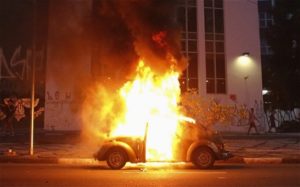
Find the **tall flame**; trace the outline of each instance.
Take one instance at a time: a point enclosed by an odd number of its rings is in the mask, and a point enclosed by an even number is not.
[[[141,46],[136,44],[135,46],[140,57],[144,59],[139,61],[131,80],[126,82],[117,92],[107,84],[100,85],[100,88],[96,88],[95,93],[92,88],[92,94],[87,98],[83,108],[82,118],[87,127],[87,130],[92,133],[99,132],[97,136],[103,139],[107,138],[108,133],[112,137],[122,136],[131,137],[137,137],[146,140],[146,161],[173,161],[177,159],[176,150],[179,142],[178,137],[181,133],[180,122],[186,121],[192,122],[192,119],[182,116],[178,104],[180,101],[180,88],[179,77],[183,67],[177,62],[186,60],[180,56],[174,56],[174,51],[167,42],[167,33],[163,31],[153,34],[151,47],[158,50],[154,53],[150,48]]]
[[[112,133],[113,136],[144,136],[147,124],[148,126],[148,130],[146,146],[147,147],[146,154],[147,161],[169,161],[174,159],[173,154],[173,149],[176,136],[176,133],[180,118],[178,103],[180,95],[179,73],[172,70],[170,70],[163,75],[159,76],[152,71],[150,67],[146,66],[143,60],[140,60],[136,71],[136,76],[134,80],[128,82],[120,89],[119,93],[125,105],[125,113],[123,118],[119,120],[116,128]]]

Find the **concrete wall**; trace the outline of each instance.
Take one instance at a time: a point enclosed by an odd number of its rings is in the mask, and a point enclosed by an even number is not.
[[[48,42],[47,54],[46,81],[45,108],[45,129],[50,130],[77,130],[81,128],[79,117],[80,107],[80,95],[81,89],[91,75],[90,70],[91,57],[89,41],[87,29],[91,12],[92,2],[91,0],[62,0],[58,1],[54,0],[50,0],[49,11],[49,19]]]

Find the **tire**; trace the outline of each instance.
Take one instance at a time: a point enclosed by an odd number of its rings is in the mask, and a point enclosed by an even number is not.
[[[200,169],[207,169],[211,168],[214,164],[215,160],[215,156],[213,152],[210,148],[206,147],[203,147],[196,149],[193,154],[192,161],[195,166]]]
[[[106,159],[108,166],[112,169],[119,169],[123,168],[127,161],[127,155],[125,151],[119,148],[112,148],[108,153]]]

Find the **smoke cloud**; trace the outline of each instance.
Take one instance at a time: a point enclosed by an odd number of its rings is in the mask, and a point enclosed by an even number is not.
[[[139,58],[143,59],[148,66],[154,71],[160,74],[163,73],[171,67],[181,70],[185,68],[186,62],[180,51],[180,28],[176,18],[176,1],[172,0],[103,0],[94,2],[94,20],[93,24],[94,28],[95,45],[97,49],[97,57],[93,64],[94,69],[94,74],[100,74],[118,80],[123,80],[130,79],[130,74],[136,67],[137,62]],[[159,41],[154,39],[160,36]]]

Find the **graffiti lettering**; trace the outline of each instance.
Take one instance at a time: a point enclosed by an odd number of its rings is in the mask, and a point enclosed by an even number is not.
[[[3,50],[4,49],[0,48],[0,80],[5,78],[9,79],[16,78],[16,77],[10,69],[8,65],[7,61],[4,55]],[[2,69],[3,68],[5,69]]]
[[[62,93],[59,91],[55,91],[54,94],[51,94],[48,90],[46,93],[47,97],[46,100],[50,102],[53,101],[57,102],[58,101],[67,101],[72,99],[72,95],[71,92],[68,92]]]
[[[55,99],[58,100],[60,99],[60,92],[58,91],[56,91],[54,95],[55,95]]]
[[[22,49],[20,45],[19,47],[17,47],[9,61],[7,59],[5,56],[2,48],[0,48],[0,80],[3,79],[15,79],[17,78],[21,80],[29,80],[31,74],[31,70],[30,63],[32,58],[32,54],[31,50],[27,49],[26,52],[26,56],[24,57],[21,56],[21,53]],[[45,57],[43,50],[36,52],[36,69],[40,71],[43,67],[44,55]]]
[[[66,92],[65,94],[65,98],[66,100],[71,99],[71,92]]]
[[[15,74],[19,79],[24,80],[25,71],[26,71],[28,76],[29,68],[30,68],[27,62],[28,62],[27,59],[21,59],[21,46],[19,46],[15,51],[13,54],[12,58],[11,59],[10,64],[12,69],[16,67],[20,66],[21,68],[20,72],[14,71]],[[27,52],[27,54],[29,54],[30,53],[28,49]],[[29,55],[25,55],[28,57]]]
[[[53,98],[50,93],[49,91],[46,92],[47,96],[47,100],[51,101],[52,99],[53,101]]]
[[[70,109],[70,108],[74,102],[73,98],[72,97],[72,93],[69,91],[61,91],[55,90],[53,91],[47,91],[46,94],[47,94],[45,108],[47,112],[45,114],[45,128],[49,130],[58,130],[75,129],[80,127],[76,127],[74,120],[75,120],[74,115]]]

